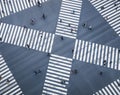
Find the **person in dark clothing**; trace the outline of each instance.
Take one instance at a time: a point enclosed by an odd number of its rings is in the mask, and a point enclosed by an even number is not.
[[[31,25],[34,25],[35,24],[35,20],[33,19],[31,19]]]
[[[59,19],[59,22],[62,22],[62,19]]]
[[[40,8],[41,4],[38,0],[37,4]]]
[[[45,14],[43,13],[42,17],[45,21],[46,17]]]
[[[63,36],[61,36],[61,40],[63,40]]]
[[[84,27],[85,29],[86,25],[85,22],[84,24],[83,22],[82,27]]]
[[[26,25],[22,26],[26,29],[27,29],[27,26]]]
[[[104,60],[103,63],[104,67],[106,64],[106,60]]]
[[[120,49],[117,51],[120,52]]]
[[[48,52],[47,56],[51,56],[50,52],[49,54]]]
[[[33,71],[36,76],[38,73],[37,71]]]
[[[0,74],[0,82],[2,80],[2,76]]]
[[[65,84],[65,80],[61,80],[61,84]]]
[[[98,73],[101,75],[103,75],[103,72],[101,71]]]
[[[78,70],[76,69],[72,70],[71,71],[72,74],[77,74],[78,72]]]
[[[90,30],[92,30],[92,26],[91,25],[87,28]]]
[[[72,54],[74,51],[74,49],[72,49]]]
[[[2,37],[0,37],[0,41],[2,41]]]
[[[8,80],[7,78],[6,83],[9,84],[10,82],[9,78]]]
[[[69,27],[72,25],[68,24]]]
[[[26,44],[26,46],[29,50],[30,47],[29,44]]]

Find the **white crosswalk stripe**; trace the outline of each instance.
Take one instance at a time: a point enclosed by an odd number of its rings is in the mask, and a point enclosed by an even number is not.
[[[111,83],[100,90],[94,94],[92,95],[119,95],[120,93],[120,89],[119,84],[120,86],[120,80],[118,78],[117,80]]]
[[[103,1],[99,0],[89,0],[91,3],[98,11],[106,20],[112,27],[119,36],[120,36],[120,1],[118,0],[101,0]]]
[[[67,90],[66,86],[69,84],[70,70],[71,72],[72,59],[56,55],[52,54],[51,54],[49,62],[46,76],[44,85],[43,89],[43,93],[42,95],[50,94],[53,95],[67,95]]]
[[[49,1],[47,0],[0,0],[0,18],[2,18],[11,14],[21,11],[34,6],[37,5],[39,5],[44,2]]]
[[[85,62],[94,64],[107,67],[110,68],[118,70],[120,70],[120,60],[119,56],[120,58],[120,52],[119,54],[120,50],[117,48],[116,48],[104,45],[94,43],[86,41],[79,40],[77,39],[75,43],[75,47],[73,55],[73,59],[75,59]]]
[[[67,37],[72,38],[74,38],[75,39],[77,35],[77,31],[79,22],[80,12],[81,12],[82,0],[62,0],[61,8],[60,10],[59,17],[56,29],[56,33],[54,34]]]
[[[0,95],[24,95],[21,89],[17,83],[13,75],[9,69],[2,55],[0,53]]]
[[[22,27],[9,24],[3,23],[1,23],[0,28],[0,38],[2,38],[2,42],[3,42],[19,46],[24,47],[31,48],[29,49],[34,49],[39,51],[48,52],[50,53],[51,52],[54,39],[54,34],[44,32],[40,31],[27,28]]]

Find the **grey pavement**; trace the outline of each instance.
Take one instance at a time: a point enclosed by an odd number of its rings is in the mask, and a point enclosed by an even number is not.
[[[48,32],[55,33],[56,28],[56,24],[58,20],[58,17],[60,9],[61,4],[61,0],[49,0],[46,2],[42,3],[42,6],[40,7],[36,6],[32,7],[29,8],[19,12],[6,17],[1,19],[1,21],[5,23],[17,25],[21,26],[25,26],[24,25],[28,27],[29,28],[35,29]],[[35,24],[33,25],[30,24],[31,20],[32,19],[36,20],[35,21]],[[42,17],[44,13],[46,18],[45,21]]]
[[[109,43],[113,40],[117,39],[118,38],[119,40],[119,37],[109,24],[107,22],[93,6],[88,0],[83,0],[81,13],[80,17],[79,26],[77,37],[79,39],[93,42],[105,45]],[[92,30],[90,30],[87,28],[91,25],[92,26]],[[85,28],[82,26],[85,22],[86,26]],[[113,46],[115,45],[109,44],[109,46]]]
[[[48,65],[49,57],[48,58],[47,53],[35,52],[37,51],[27,49],[14,46],[7,44],[0,44],[0,52],[2,52],[3,57],[4,57],[7,64],[14,76],[20,87],[25,95],[40,95],[41,92],[42,94],[42,89],[45,77],[46,71]],[[36,75],[35,75],[34,71],[38,71],[41,70],[41,73],[40,73]]]
[[[76,74],[71,74],[69,86],[68,84],[68,95],[91,95],[99,90],[103,88],[107,85],[119,78],[120,74],[119,71],[115,70],[107,69],[103,67],[101,67],[94,65],[79,61],[74,60],[72,66],[72,70],[73,70],[77,69],[78,73]],[[101,76],[100,73],[102,70],[103,74]]]
[[[47,69],[49,64],[50,58],[50,54],[43,52],[31,49],[0,42],[0,52],[3,56],[8,66],[13,74],[13,75],[24,94],[25,95],[42,95],[45,79],[47,73]],[[76,39],[80,40],[84,41],[83,40],[103,45],[106,45],[120,49],[120,38],[115,32],[112,28],[98,12],[88,0],[82,0],[82,9],[81,11],[79,25],[77,33],[77,38],[75,39],[64,37],[61,40],[61,36],[55,35],[55,37],[53,43],[52,50],[51,54],[54,54],[56,56],[62,56],[66,58],[73,58],[73,53]],[[71,74],[70,72],[70,78],[69,83],[66,87],[68,90],[68,95],[92,95],[99,90],[100,90],[120,77],[120,71],[111,69],[109,68],[98,66],[94,64],[80,61],[73,59],[72,64],[71,70],[73,70],[77,69],[78,73],[76,74]],[[26,26],[29,28],[38,30],[43,31],[47,33],[49,32],[55,34],[59,14],[61,6],[61,1],[63,0],[50,0],[44,3],[43,3],[41,7],[35,6],[17,13],[11,15],[4,18],[0,19],[2,22],[19,26]],[[35,20],[35,24],[31,26],[31,19]],[[118,53],[118,62],[120,65],[120,53]],[[89,26],[92,26],[92,30],[88,29]],[[57,58],[53,61],[59,60],[62,58]],[[42,18],[43,14],[45,14],[45,19]],[[84,27],[82,26],[85,22],[86,26]],[[101,76],[100,72],[103,72]],[[61,62],[60,66],[63,63]],[[61,68],[64,69],[64,66]]]

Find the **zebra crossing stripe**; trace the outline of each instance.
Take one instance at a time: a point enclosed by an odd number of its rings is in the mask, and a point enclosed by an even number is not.
[[[91,44],[91,42],[90,42],[88,47],[88,51],[87,62],[89,62],[90,56]]]
[[[82,0],[62,0],[61,8],[60,10],[59,17],[56,29],[56,33],[54,34],[67,37],[75,39],[77,35],[77,31],[79,22],[79,18],[82,4]]]
[[[0,18],[2,18],[10,15],[17,12],[24,10],[37,5],[39,1],[41,3],[48,1],[49,0],[1,0],[0,3]]]
[[[104,66],[110,68],[118,70],[120,70],[120,63],[119,59],[120,61],[119,55],[120,57],[119,49],[117,48],[107,46],[99,44],[93,43],[86,41],[79,40],[77,39],[75,43],[75,46],[73,54],[73,59],[79,60],[85,62],[98,65],[100,66]]]
[[[0,72],[0,77],[1,75],[0,84],[0,95],[24,95],[21,89],[17,83],[14,77],[8,67],[2,55],[0,53],[0,69],[1,67]]]
[[[100,90],[94,94],[92,95],[119,95],[120,91],[119,85],[120,81],[118,78],[117,80],[111,83]]]
[[[61,56],[55,55],[56,54],[51,54],[49,62],[47,71],[44,84],[42,95],[50,94],[51,93],[53,95],[57,95],[61,94],[63,95],[67,95],[67,90],[66,86],[69,84],[70,70],[71,72],[72,59]]]
[[[49,52],[49,53],[51,52],[54,39],[54,36],[56,35],[53,34],[40,31],[27,28],[22,27],[9,24],[3,23],[1,23],[0,28],[0,38],[2,38],[2,42],[3,42],[19,46],[24,47],[28,47],[29,44],[29,48],[32,49],[41,51],[45,52]]]
[[[120,2],[116,0],[106,0],[108,1],[104,0],[103,1],[99,0],[95,1],[96,0],[89,0],[97,10],[106,20],[112,27],[119,36],[120,36]]]

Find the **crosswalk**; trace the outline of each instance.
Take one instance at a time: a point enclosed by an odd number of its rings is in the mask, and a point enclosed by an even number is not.
[[[11,14],[21,11],[34,6],[36,5],[40,5],[42,3],[48,1],[46,0],[0,0],[0,18],[2,18]]]
[[[103,66],[114,69],[119,70],[120,70],[120,50],[117,48],[107,46],[99,44],[86,41],[82,40],[78,40],[78,38],[75,43],[75,49],[73,55],[73,59],[75,59],[85,62],[98,65]]]
[[[106,20],[112,27],[119,36],[120,36],[120,1],[118,0],[89,0],[97,10]]]
[[[82,0],[62,0],[61,8],[60,11],[57,25],[56,29],[56,33],[54,34],[67,37],[72,38],[74,38],[75,39],[77,35],[77,31],[79,22],[80,12],[81,12]]]
[[[92,95],[119,95],[120,93],[120,80],[118,78],[117,80],[111,83],[100,90],[94,94]]]
[[[49,52],[49,53],[51,52],[54,39],[54,34],[49,33],[40,31],[27,28],[19,26],[11,25],[12,24],[1,23],[0,28],[0,37],[2,40],[2,42],[11,44],[23,47],[25,47],[36,50],[45,52]]]
[[[47,71],[45,80],[43,90],[43,94],[41,95],[67,95],[67,85],[69,84],[70,70],[71,72],[72,59],[56,55],[52,54],[51,54],[49,62]]]
[[[13,75],[6,64],[6,63],[2,55],[0,53],[0,95],[24,95],[21,89],[17,83]]]

